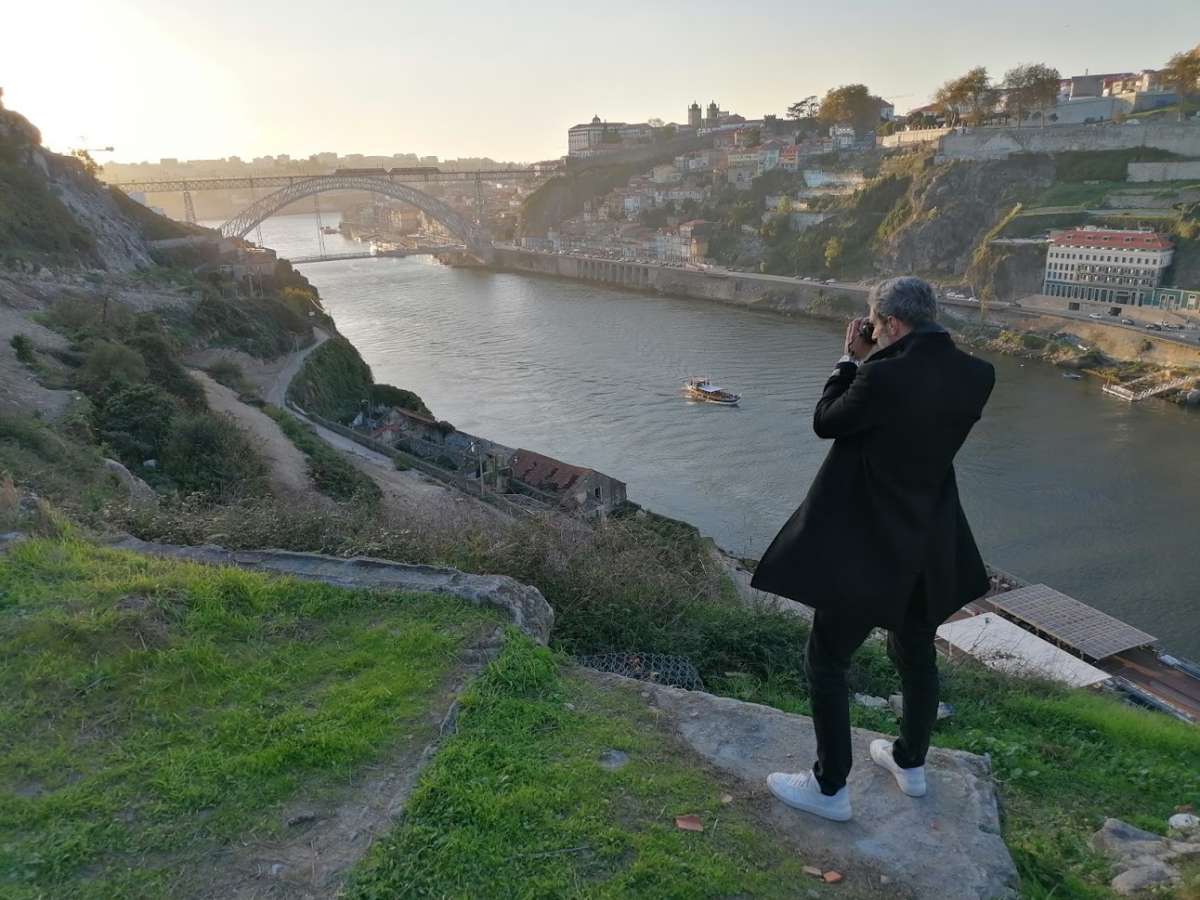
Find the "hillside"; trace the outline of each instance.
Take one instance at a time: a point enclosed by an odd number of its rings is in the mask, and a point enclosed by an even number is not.
[[[0,520],[0,744],[0,894],[16,898],[203,897],[812,897],[1013,896],[1045,899],[1109,897],[1120,867],[1093,840],[1109,816],[1163,835],[1176,808],[1200,804],[1200,732],[1103,695],[995,672],[968,660],[942,661],[943,697],[956,711],[937,726],[933,804],[909,806],[864,759],[852,777],[862,821],[847,827],[812,822],[772,801],[762,785],[763,767],[804,767],[811,756],[804,617],[742,597],[711,542],[694,528],[628,504],[602,522],[549,514],[516,517],[410,470],[303,417],[305,407],[344,424],[369,403],[431,413],[420,396],[375,382],[370,369],[321,308],[317,290],[283,261],[253,289],[208,267],[157,260],[152,241],[173,223],[114,200],[69,161],[45,153],[25,124],[14,161],[21,221],[0,290]],[[895,237],[896,260],[919,254],[920,217],[946,206],[990,229],[984,213],[955,195],[954,170],[935,174],[895,169],[846,212],[845,227],[876,231],[897,205],[910,204]],[[851,691],[886,699],[900,687],[881,642],[869,641],[849,673]],[[853,704],[856,742],[899,731],[887,704]],[[913,865],[908,838],[954,849],[939,868]],[[1200,869],[1184,866],[1168,889],[1183,899],[1200,890]],[[620,679],[575,664],[586,659],[644,680]],[[1014,179],[988,195],[1002,208],[1017,189]],[[73,172],[69,189],[41,168]]]
[[[1200,185],[1179,183],[1135,184],[1126,182],[1126,164],[1172,156],[1152,150],[1027,155],[1006,160],[935,162],[929,152],[895,155],[870,164],[879,171],[862,189],[831,206],[831,218],[796,235],[764,227],[764,270],[775,274],[818,273],[843,279],[874,278],[914,273],[944,284],[969,284],[977,295],[1007,301],[1036,291],[1042,281],[1045,246],[990,245],[993,238],[1025,238],[1043,235],[1049,229],[1089,224],[1129,227],[1146,224],[1171,234],[1177,245],[1176,261],[1168,276],[1168,284],[1195,284],[1200,276],[1200,252],[1197,248],[1197,207]]]

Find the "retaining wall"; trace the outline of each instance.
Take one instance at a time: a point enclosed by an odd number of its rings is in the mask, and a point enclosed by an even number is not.
[[[1196,161],[1158,162],[1132,162],[1127,165],[1127,180],[1131,182],[1149,182],[1200,179],[1200,160]]]
[[[1136,125],[1116,125],[981,128],[947,134],[938,141],[938,160],[972,160],[1005,159],[1014,154],[1033,153],[1057,153],[1069,151],[1102,151],[1152,147],[1188,156],[1200,156],[1200,123],[1155,123]]]
[[[616,287],[714,301],[738,306],[767,308],[777,312],[822,315],[844,319],[864,311],[868,287],[853,285],[826,285],[778,276],[703,271],[627,261],[595,259],[498,247],[493,265],[504,270],[592,281]]]

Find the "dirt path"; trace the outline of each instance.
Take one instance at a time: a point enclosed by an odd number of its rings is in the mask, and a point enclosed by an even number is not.
[[[267,463],[272,487],[279,496],[315,498],[321,496],[314,488],[307,474],[307,460],[303,453],[287,438],[274,420],[255,407],[242,402],[234,391],[218,383],[203,372],[195,371],[191,373],[203,386],[209,406],[215,412],[229,415],[249,436],[255,447]]]

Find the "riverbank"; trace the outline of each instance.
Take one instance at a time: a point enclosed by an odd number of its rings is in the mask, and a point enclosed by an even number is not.
[[[1074,370],[1087,370],[1109,382],[1183,368],[1200,370],[1200,349],[1150,332],[1133,332],[1116,326],[1054,315],[1044,310],[1006,303],[976,304],[942,299],[942,321],[962,344],[1028,359],[1040,359]],[[498,247],[492,268],[500,271],[568,279],[627,290],[709,301],[756,310],[843,322],[865,310],[869,286],[843,282],[826,283],[772,275],[674,267],[666,265],[537,252],[510,247]],[[1181,391],[1177,398],[1182,403],[1187,391]]]

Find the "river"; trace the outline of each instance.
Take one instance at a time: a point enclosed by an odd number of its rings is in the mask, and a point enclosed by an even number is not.
[[[661,513],[692,522],[733,554],[758,556],[799,502],[829,447],[810,430],[813,406],[841,348],[842,325],[699,302],[618,291],[591,284],[445,267],[422,257],[321,263],[301,267],[344,332],[382,381],[416,391],[435,413],[464,430],[596,469],[627,482],[630,499]],[[1194,470],[1200,445],[1200,415],[1156,400],[1134,405],[1102,394],[1096,381],[1068,381],[1051,365],[988,355],[997,370],[997,387],[982,419],[957,457],[962,501],[986,559],[1024,579],[1046,583],[1152,633],[1172,651],[1200,659],[1200,559],[1196,536],[1200,483]],[[274,218],[263,224],[264,241],[285,256],[316,253],[316,230],[312,215]],[[744,395],[739,408],[714,407],[685,402],[678,387],[689,374],[706,374]],[[362,248],[340,236],[325,236],[329,253]]]

